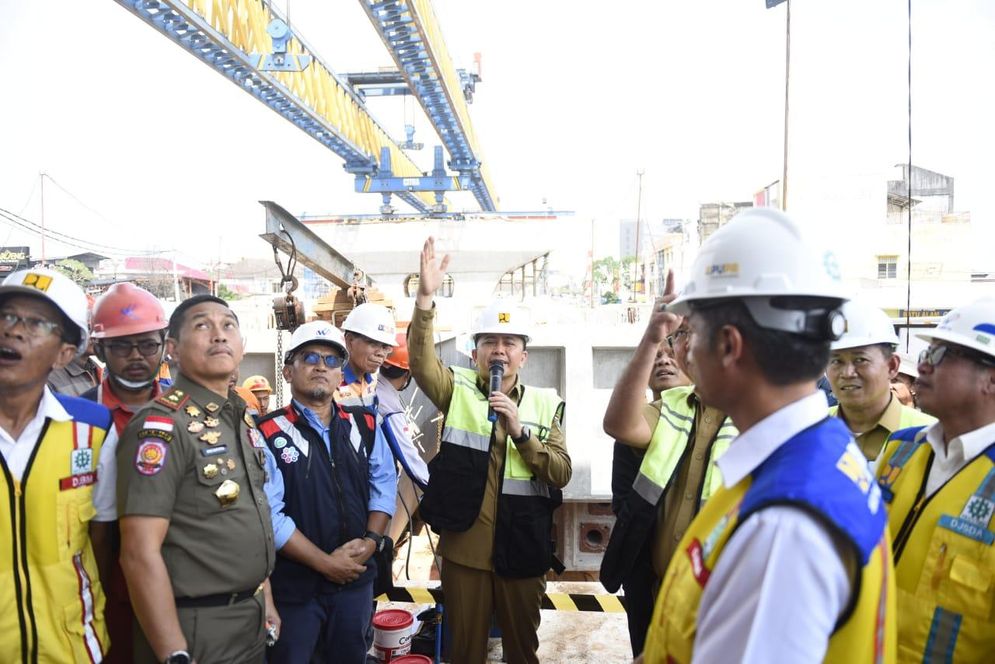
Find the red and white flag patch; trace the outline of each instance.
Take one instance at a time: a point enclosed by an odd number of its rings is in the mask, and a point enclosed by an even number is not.
[[[147,429],[154,429],[167,432],[172,432],[175,424],[171,418],[158,416],[147,416],[142,424],[142,428]]]

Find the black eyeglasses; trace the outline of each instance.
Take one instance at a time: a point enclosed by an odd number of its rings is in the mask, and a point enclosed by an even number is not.
[[[150,339],[137,342],[129,342],[120,340],[102,342],[101,346],[106,352],[119,358],[126,358],[132,355],[133,352],[136,348],[141,356],[148,357],[152,356],[159,352],[163,345],[161,341]]]
[[[666,338],[668,345],[671,349],[675,349],[676,345],[682,342],[683,338],[689,334],[689,331],[685,329],[679,329],[667,337]]]
[[[921,351],[918,360],[920,364],[927,364],[934,367],[940,364],[945,356],[948,354],[952,356],[959,357],[990,367],[995,367],[995,361],[989,360],[977,353],[959,349],[945,345],[935,345]]]
[[[304,364],[315,366],[322,362],[328,369],[335,369],[341,367],[343,363],[343,359],[333,354],[323,355],[312,350],[311,352],[303,353],[300,357]]]
[[[59,323],[40,318],[30,317],[24,317],[12,312],[7,311],[5,312],[0,312],[0,323],[5,331],[12,330],[19,322],[23,324],[26,332],[31,336],[37,337],[52,333],[57,333],[61,334],[61,328]]]

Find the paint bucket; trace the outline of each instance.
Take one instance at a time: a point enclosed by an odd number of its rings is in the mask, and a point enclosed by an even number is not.
[[[408,611],[399,609],[389,609],[376,612],[373,620],[374,632],[374,652],[378,661],[385,663],[398,661],[398,658],[410,652],[412,636],[411,632],[414,620],[412,615]]]
[[[429,657],[424,655],[419,655],[405,655],[391,660],[391,664],[432,664],[433,660]]]

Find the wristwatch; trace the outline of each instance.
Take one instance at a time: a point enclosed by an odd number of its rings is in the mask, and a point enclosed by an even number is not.
[[[515,438],[511,438],[515,445],[520,445],[526,443],[531,438],[531,433],[528,427],[523,426],[520,437]]]
[[[192,660],[191,655],[186,650],[178,650],[169,654],[164,661],[164,664],[191,664]]]
[[[382,551],[384,544],[384,536],[374,531],[369,530],[365,533],[364,537],[373,541],[375,545],[375,552],[379,552]]]

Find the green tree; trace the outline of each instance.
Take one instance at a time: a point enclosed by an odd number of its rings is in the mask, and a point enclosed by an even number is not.
[[[55,263],[52,268],[60,272],[71,279],[83,289],[93,280],[94,276],[92,272],[88,267],[78,260],[66,258]]]
[[[611,301],[619,302],[622,289],[630,289],[632,281],[632,273],[635,257],[626,257],[620,261],[612,256],[608,256],[593,262],[594,282],[617,296],[612,300],[607,300],[604,294],[601,299],[606,302]]]
[[[240,297],[239,294],[233,291],[224,284],[219,284],[217,290],[217,296],[224,300],[229,301],[237,299]]]

